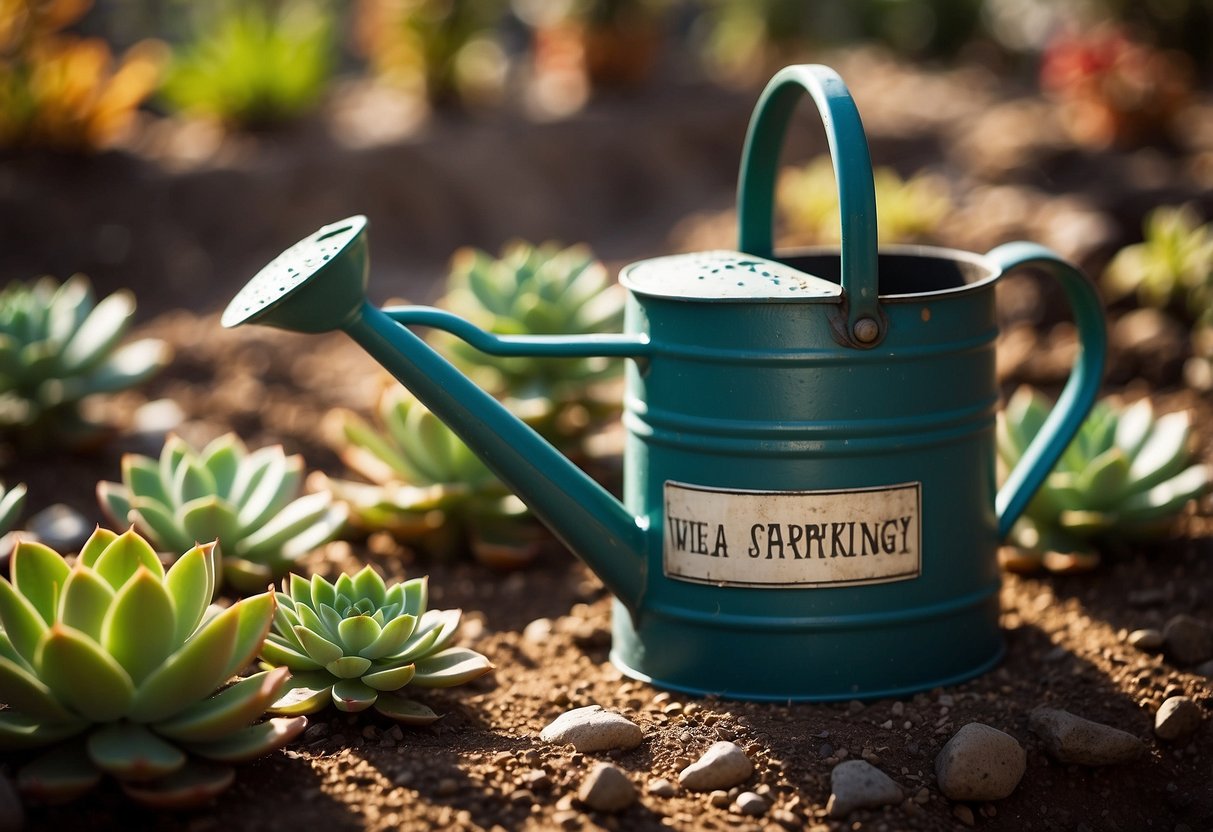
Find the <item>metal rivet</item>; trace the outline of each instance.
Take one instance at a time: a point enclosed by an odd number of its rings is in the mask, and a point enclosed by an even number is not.
[[[856,340],[862,343],[870,343],[876,340],[880,332],[879,324],[871,318],[864,317],[856,322],[853,329],[853,334]]]

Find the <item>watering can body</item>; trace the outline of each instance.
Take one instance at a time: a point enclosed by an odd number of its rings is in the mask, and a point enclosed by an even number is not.
[[[739,190],[740,250],[658,258],[632,265],[620,277],[629,294],[624,334],[547,339],[491,336],[441,310],[416,307],[380,310],[365,301],[365,221],[357,217],[319,231],[260,274],[229,306],[224,325],[257,322],[303,331],[343,328],[465,440],[602,579],[615,596],[612,661],[633,677],[687,692],[760,700],[830,700],[897,695],[960,681],[989,669],[1001,656],[996,548],[1079,427],[1097,393],[1105,346],[1101,306],[1088,280],[1049,251],[1027,243],[1003,246],[985,255],[926,248],[877,249],[871,166],[858,114],[840,78],[825,67],[799,66],[781,71],[763,93],[747,138]],[[625,483],[622,505],[425,344],[406,325],[443,327],[489,353],[627,357]],[[1037,266],[1059,280],[1074,310],[1081,343],[1079,360],[1054,411],[1002,488],[997,487],[994,440],[996,406],[994,285],[1004,273],[1023,265]],[[771,249],[771,210],[776,160],[791,110],[806,90],[824,117],[840,192],[842,246],[775,256]]]

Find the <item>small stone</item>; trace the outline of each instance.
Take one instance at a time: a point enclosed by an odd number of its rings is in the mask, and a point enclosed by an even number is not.
[[[770,807],[766,799],[754,792],[747,791],[739,794],[735,801],[735,810],[740,814],[755,817],[764,816]]]
[[[1181,614],[1173,617],[1165,624],[1163,635],[1167,654],[1177,662],[1184,665],[1194,665],[1213,659],[1213,629],[1200,620],[1190,615]]]
[[[439,797],[449,797],[455,795],[459,790],[459,782],[452,778],[444,778],[438,781],[435,791],[435,795]]]
[[[649,783],[647,787],[648,793],[658,797],[668,798],[673,797],[676,793],[676,787],[672,782],[664,778],[660,778]]]
[[[178,403],[172,399],[165,398],[147,402],[138,407],[133,415],[131,427],[132,433],[154,436],[163,441],[164,434],[176,429],[185,421],[186,415]]]
[[[26,525],[30,533],[47,546],[61,553],[78,550],[93,532],[95,526],[89,523],[82,514],[70,506],[61,503],[52,505],[30,517]]]
[[[718,789],[711,792],[709,796],[709,804],[714,807],[719,808],[726,808],[730,802],[730,798],[728,792],[724,790]]]
[[[971,808],[964,804],[956,804],[953,808],[952,812],[953,816],[965,826],[973,826],[975,822],[974,814]]]
[[[12,782],[6,777],[0,775],[0,832],[18,832],[25,827],[25,817],[22,803]]]
[[[864,760],[850,760],[836,765],[831,772],[831,793],[826,808],[828,816],[832,818],[844,818],[857,809],[874,808],[899,803],[903,798],[902,789],[887,775]]]
[[[1150,652],[1155,652],[1163,648],[1164,642],[1163,633],[1157,629],[1147,628],[1135,630],[1128,635],[1127,640],[1128,644],[1140,650]]]
[[[540,740],[551,744],[572,744],[578,752],[584,753],[616,749],[628,750],[637,747],[644,738],[641,728],[620,714],[603,710],[598,704],[567,711],[540,732]]]
[[[553,622],[548,618],[539,618],[530,622],[524,629],[522,635],[524,640],[533,644],[541,644],[546,642],[550,637],[553,631]]]
[[[1014,791],[1026,771],[1027,757],[1025,750],[1014,737],[988,725],[976,722],[965,725],[948,741],[935,760],[935,770],[940,791],[951,800],[976,801],[1005,799]]]
[[[753,773],[753,765],[742,749],[734,743],[726,741],[717,741],[698,760],[682,770],[679,775],[679,782],[685,788],[696,791],[711,791],[717,789],[727,789],[745,782]]]
[[[778,809],[771,813],[772,820],[779,825],[790,832],[794,832],[803,828],[804,822],[800,816],[793,812],[785,809]]]
[[[1200,726],[1203,716],[1200,706],[1192,699],[1186,696],[1172,696],[1164,701],[1156,714],[1154,729],[1156,736],[1165,740],[1176,740],[1191,734]]]
[[[1137,759],[1146,749],[1145,743],[1137,737],[1124,731],[1082,718],[1063,710],[1039,708],[1030,713],[1029,728],[1041,738],[1048,754],[1060,762],[1089,766],[1121,764]]]
[[[635,787],[630,779],[621,769],[610,763],[598,762],[581,785],[577,798],[589,808],[599,811],[613,813],[626,809],[634,803],[637,797]]]

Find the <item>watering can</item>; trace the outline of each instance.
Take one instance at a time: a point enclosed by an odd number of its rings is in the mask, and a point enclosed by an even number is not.
[[[412,306],[379,309],[368,302],[367,220],[356,216],[325,227],[270,262],[232,301],[221,318],[224,327],[256,323],[307,333],[344,330],[450,426],[614,594],[612,661],[629,676],[683,692],[756,700],[825,700],[895,696],[962,681],[996,665],[1004,649],[999,627],[997,547],[1076,432],[1096,397],[1107,344],[1101,307],[1091,282],[1046,248],[1026,243],[1005,244],[983,255],[937,248],[891,247],[878,251],[872,167],[858,110],[839,76],[827,67],[804,65],[781,70],[763,91],[748,129],[739,176],[739,249],[660,257],[626,266],[619,277],[628,294],[624,334],[497,337],[442,309]],[[426,344],[408,326],[443,328],[493,356],[627,357],[625,483],[621,502]],[[1073,311],[1082,348],[1056,407],[1000,490],[996,485],[994,422],[999,395],[995,375],[995,285],[1005,273],[1032,265],[1060,282]],[[773,254],[772,207],[777,159],[792,111],[806,90],[824,120],[840,196],[841,247]]]

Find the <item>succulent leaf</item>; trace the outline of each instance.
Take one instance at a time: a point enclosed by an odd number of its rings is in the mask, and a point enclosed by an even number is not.
[[[403,687],[413,680],[416,672],[416,665],[408,664],[389,668],[379,671],[364,674],[361,678],[364,683],[378,691],[395,691]]]
[[[163,566],[152,547],[140,536],[132,530],[122,534],[102,551],[93,564],[93,569],[116,591],[132,578],[141,566],[161,580],[164,575]]]
[[[55,624],[47,633],[39,647],[38,669],[41,678],[59,701],[87,720],[101,723],[114,721],[128,714],[136,691],[131,678],[122,666],[94,641],[83,634],[61,624]]]
[[[83,545],[77,557],[77,563],[86,566],[92,567],[103,551],[120,536],[115,532],[98,526]]]
[[[262,648],[261,654],[265,661],[274,666],[285,666],[294,671],[320,670],[323,666],[309,657],[300,645],[287,643],[285,638],[278,636],[268,637]]]
[[[466,683],[491,671],[494,667],[484,656],[469,649],[460,647],[451,647],[416,661],[416,671],[412,683],[419,687],[450,687]]]
[[[301,716],[291,717],[276,717],[257,724],[244,727],[225,736],[221,739],[204,743],[187,743],[189,750],[199,756],[212,761],[229,763],[242,762],[264,755],[285,745],[301,733],[307,726],[307,719]]]
[[[215,737],[226,736],[249,725],[265,713],[278,696],[290,676],[288,668],[277,668],[271,671],[264,671],[240,680],[209,699],[196,703],[173,718],[155,725],[156,733],[177,741],[198,743],[211,741]]]
[[[116,594],[108,583],[93,570],[83,565],[81,557],[69,573],[62,593],[58,612],[59,618],[65,625],[75,628],[94,640],[100,641],[105,618]]]
[[[310,659],[325,667],[343,656],[342,648],[322,636],[314,630],[305,625],[299,625],[294,628],[294,633]]]
[[[14,548],[10,562],[11,580],[15,590],[29,600],[47,625],[53,623],[60,596],[70,568],[57,553],[40,543],[28,541],[19,541]]]
[[[227,678],[227,668],[235,647],[238,629],[239,603],[209,620],[145,679],[137,693],[131,709],[130,718],[136,722],[151,723],[166,719],[212,691]]]
[[[99,783],[102,775],[89,758],[85,743],[74,741],[53,748],[21,768],[18,777],[18,787],[22,793],[44,803],[56,803],[72,800],[86,793]]]
[[[334,705],[340,710],[347,712],[356,712],[364,710],[374,704],[378,696],[378,691],[356,678],[341,678],[333,685],[331,696]]]
[[[175,644],[184,642],[197,628],[209,604],[214,588],[213,566],[211,562],[211,553],[215,544],[195,545],[178,559],[166,573],[164,585],[172,599],[174,613],[173,636]]]
[[[205,805],[228,788],[234,782],[235,772],[228,766],[213,764],[205,765],[191,760],[171,774],[153,781],[122,783],[123,790],[129,797],[148,806],[160,809],[188,809]]]
[[[49,687],[23,666],[5,657],[0,657],[0,699],[12,708],[37,719],[53,722],[63,722],[73,720],[73,715],[61,705]]]
[[[47,630],[47,626],[35,607],[6,580],[0,578],[0,623],[12,647],[27,663],[34,664],[37,650]]]
[[[289,716],[316,713],[331,704],[331,692],[336,679],[326,672],[316,673],[294,673],[274,703],[271,710],[275,713]]]
[[[150,780],[170,774],[186,764],[186,755],[181,749],[161,738],[144,726],[129,722],[115,722],[101,727],[91,733],[87,742],[87,750],[90,759],[97,768],[124,781]]]
[[[425,705],[392,693],[380,693],[375,703],[375,709],[380,713],[401,723],[420,726],[428,725],[438,720],[439,716]]]
[[[179,641],[176,637],[177,622],[173,601],[163,582],[141,565],[134,576],[116,593],[102,626],[100,644],[126,671],[137,687],[168,656]]]

